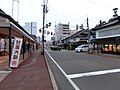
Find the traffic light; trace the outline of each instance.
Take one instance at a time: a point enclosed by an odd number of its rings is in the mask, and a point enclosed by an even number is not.
[[[53,35],[53,32],[51,32],[51,35]]]
[[[40,28],[39,30],[40,34],[42,31]]]
[[[51,22],[49,22],[49,28],[51,26]]]
[[[46,28],[48,28],[48,24],[46,24]]]

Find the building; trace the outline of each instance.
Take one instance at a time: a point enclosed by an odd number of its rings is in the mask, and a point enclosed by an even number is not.
[[[73,34],[68,37],[66,37],[66,38],[62,40],[62,43],[63,47],[71,50],[72,49],[74,49],[78,46],[84,44],[88,44],[88,30],[82,29],[84,30],[80,30]],[[91,31],[91,36],[94,36],[96,34],[92,32]]]
[[[28,33],[33,35],[37,36],[37,22],[25,22],[25,26],[23,26],[25,30],[27,30]]]
[[[98,25],[94,28],[92,29],[96,31],[96,38],[92,40],[92,44],[93,43],[97,46],[97,50],[95,50],[99,53],[109,53],[116,54],[120,54],[120,16],[116,16],[118,17],[111,18],[107,23],[105,22],[101,22],[101,20],[99,25]]]
[[[59,42],[63,39],[69,36],[70,35],[70,31],[69,24],[63,24],[59,23],[59,24],[55,26],[55,40]]]
[[[17,22],[9,15],[5,13],[5,12],[0,9],[0,56],[1,60],[3,58],[1,57],[5,55],[9,57],[7,58],[6,58],[9,63],[9,67],[11,67],[11,65],[14,66],[12,65],[16,65],[20,62],[19,59],[21,56],[21,60],[24,60],[26,55],[28,55],[29,56],[31,51],[35,50],[34,46],[35,44],[37,50],[38,43],[36,39],[37,38],[35,38],[31,35]],[[28,48],[28,44],[32,46],[30,46]],[[14,53],[14,51],[16,52],[18,53]]]
[[[41,41],[41,37],[39,36],[40,37],[35,37],[37,38],[37,42],[40,43]]]

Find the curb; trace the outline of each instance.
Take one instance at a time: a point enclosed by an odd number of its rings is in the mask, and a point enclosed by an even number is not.
[[[107,54],[103,54],[99,53],[100,54],[93,53],[93,55],[104,57],[115,59],[120,59],[120,56],[118,55]]]
[[[50,67],[47,60],[46,55],[45,56],[44,55],[45,59],[48,69],[51,81],[52,82],[53,90],[58,90],[58,87],[53,74],[51,69],[50,68]]]

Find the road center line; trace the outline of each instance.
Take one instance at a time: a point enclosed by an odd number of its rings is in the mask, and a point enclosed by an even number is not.
[[[68,76],[65,72],[59,65],[52,57],[49,53],[45,50],[48,55],[51,59],[56,65],[64,75],[68,80],[74,88],[76,90],[80,90],[77,86]]]
[[[110,69],[112,70],[107,70],[97,71],[84,73],[74,74],[68,75],[69,78],[78,78],[83,77],[94,76],[108,74],[112,73],[116,73],[120,72],[120,69]]]

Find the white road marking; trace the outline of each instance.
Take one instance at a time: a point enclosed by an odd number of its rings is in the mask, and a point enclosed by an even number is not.
[[[0,71],[0,82],[11,72],[13,71]]]
[[[45,50],[48,51],[52,51],[50,50]]]
[[[11,71],[0,71],[0,74],[7,73],[13,72]]]
[[[74,74],[68,75],[69,78],[76,78],[85,77],[92,76],[101,75],[105,74],[116,73],[120,72],[120,69],[113,69],[109,70],[97,71],[84,73]]]
[[[77,86],[68,76],[65,72],[59,65],[52,57],[49,53],[45,50],[48,55],[51,59],[56,65],[64,75],[68,80],[74,88],[76,90],[80,90]]]

